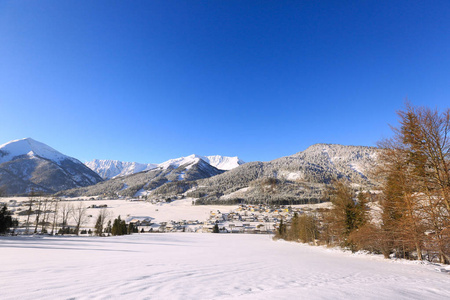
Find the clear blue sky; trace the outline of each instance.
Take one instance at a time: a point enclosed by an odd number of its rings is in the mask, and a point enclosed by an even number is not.
[[[336,143],[348,145],[374,145],[380,139],[391,135],[388,124],[396,124],[396,110],[402,108],[406,96],[413,104],[441,108],[450,107],[450,1],[193,1],[15,1],[0,1],[0,144],[19,138],[31,137],[82,161],[95,158],[158,163],[171,158],[192,154],[240,156],[244,161],[269,160],[301,151],[315,143]]]

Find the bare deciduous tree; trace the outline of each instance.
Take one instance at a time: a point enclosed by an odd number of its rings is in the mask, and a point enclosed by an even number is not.
[[[73,209],[73,207],[70,203],[66,202],[65,202],[60,205],[61,222],[62,230],[63,235],[65,231],[67,226],[68,226],[68,219]]]
[[[75,222],[75,234],[78,235],[79,233],[80,226],[86,222],[87,213],[86,215],[87,208],[82,201],[79,201],[77,205],[73,208],[72,212],[72,216]]]
[[[53,219],[52,226],[51,235],[54,235],[55,233],[56,226],[58,214],[59,212],[59,201],[61,201],[57,198],[53,198],[52,200],[53,210],[54,211],[53,215]]]

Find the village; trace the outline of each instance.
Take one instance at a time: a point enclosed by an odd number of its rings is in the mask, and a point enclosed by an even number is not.
[[[273,234],[282,220],[285,224],[289,225],[293,217],[296,213],[300,215],[305,213],[310,214],[316,213],[317,210],[309,207],[275,206],[260,205],[252,205],[240,204],[238,208],[228,212],[223,212],[219,210],[210,211],[209,217],[206,221],[194,220],[172,220],[168,222],[152,222],[153,218],[149,217],[128,217],[127,222],[137,226],[140,232],[175,232],[232,233],[265,234]],[[218,232],[213,228],[217,228]]]
[[[109,212],[108,216],[112,220],[120,215],[125,222],[134,226],[139,233],[166,233],[173,232],[218,233],[273,234],[278,227],[281,221],[288,226],[294,215],[315,214],[321,206],[308,205],[282,206],[240,204],[236,206],[196,206],[191,204],[191,199],[180,200],[152,202],[141,199],[105,199],[101,200],[89,198],[85,199],[58,200],[52,199],[34,199],[30,207],[30,200],[23,198],[16,200],[10,200],[5,202],[11,210],[18,223],[15,229],[16,234],[32,233],[28,228],[35,228],[36,233],[53,232],[53,228],[64,227],[70,228],[74,227],[72,216],[75,216],[75,212],[69,210],[82,205],[86,208],[84,221],[81,227],[81,235],[93,235],[94,226],[98,213],[103,209]],[[59,210],[55,217],[55,208]],[[63,216],[65,207],[65,218]]]

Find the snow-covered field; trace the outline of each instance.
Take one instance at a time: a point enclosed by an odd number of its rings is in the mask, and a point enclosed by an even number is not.
[[[101,205],[106,204],[108,208],[109,218],[113,219],[120,215],[122,219],[134,217],[151,217],[153,222],[168,222],[172,220],[176,221],[185,220],[197,220],[201,222],[206,221],[209,217],[211,211],[216,212],[216,211],[227,212],[232,211],[239,206],[220,206],[216,205],[204,206],[196,206],[192,205],[192,198],[186,198],[186,199],[174,201],[170,203],[163,203],[154,204],[142,201],[114,200],[103,200],[83,201],[84,206]],[[95,222],[100,209],[96,208],[88,208],[87,215],[92,217],[86,218],[86,222],[82,224],[82,228],[94,228]],[[9,200],[14,200],[21,204],[29,200],[27,197],[5,197],[0,199],[0,202],[4,202],[8,203]],[[75,206],[79,205],[79,199],[74,198],[69,201],[63,201]],[[14,215],[23,223],[27,217]],[[74,226],[74,220],[69,217],[69,224]],[[9,209],[16,210],[16,207],[9,206]],[[28,209],[24,206],[21,206],[23,210]],[[33,214],[31,220],[34,220],[35,216]]]
[[[129,236],[100,238],[93,237],[0,237],[0,254],[1,258],[0,279],[2,287],[0,299],[245,299],[450,299],[450,273],[435,271],[436,266],[390,261],[375,256],[355,255],[334,250],[281,241],[274,242],[269,235],[217,234],[193,234],[185,233],[153,234],[148,233]]]

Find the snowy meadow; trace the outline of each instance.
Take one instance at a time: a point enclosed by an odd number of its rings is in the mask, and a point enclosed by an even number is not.
[[[378,256],[357,255],[335,250],[282,241],[275,241],[268,235],[167,233],[163,234],[139,234],[117,237],[57,237],[43,236],[0,237],[0,253],[3,258],[0,279],[2,283],[2,299],[289,299],[450,299],[450,277],[448,271],[437,265],[385,260]]]

